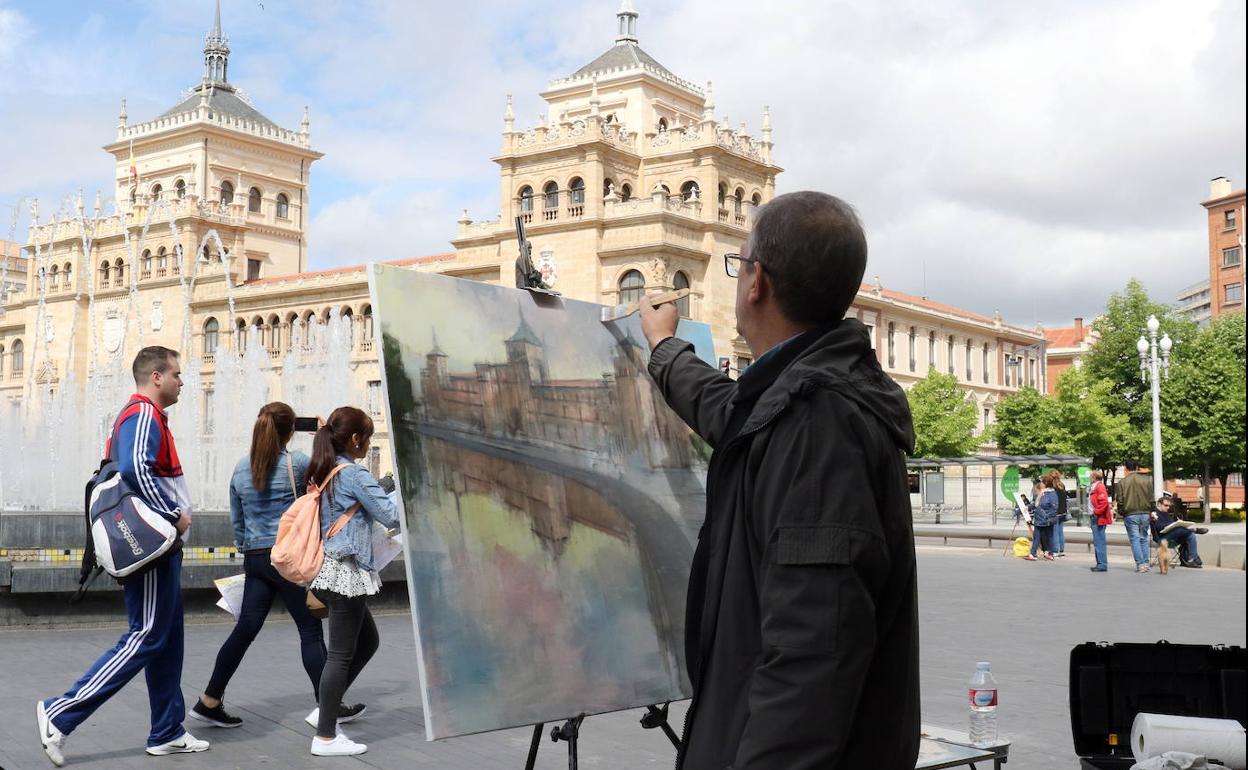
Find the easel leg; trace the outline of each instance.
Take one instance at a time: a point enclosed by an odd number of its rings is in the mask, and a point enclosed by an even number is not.
[[[553,728],[551,732],[551,739],[555,742],[563,740],[568,742],[568,770],[578,770],[578,746],[579,728],[584,718],[584,714],[567,720],[563,726]]]
[[[534,770],[536,760],[544,727],[544,723],[540,723],[534,725],[530,748],[525,768],[525,770]]]

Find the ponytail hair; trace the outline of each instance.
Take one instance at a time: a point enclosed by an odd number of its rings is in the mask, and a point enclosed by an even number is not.
[[[319,485],[337,465],[338,454],[345,454],[351,447],[352,436],[357,434],[362,441],[371,437],[374,431],[373,421],[364,411],[354,407],[344,406],[335,409],[316,433],[313,442],[312,456],[307,471],[307,479],[311,482]]]
[[[265,491],[281,450],[289,440],[293,432],[295,413],[290,406],[282,402],[272,402],[262,407],[255,422],[249,453],[253,487],[260,492]]]

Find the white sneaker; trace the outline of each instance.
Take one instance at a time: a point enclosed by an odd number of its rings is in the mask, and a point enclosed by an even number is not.
[[[41,743],[45,752],[54,765],[58,767],[64,765],[63,744],[66,736],[57,729],[51,722],[47,714],[43,701],[38,701],[36,711]]]
[[[188,732],[184,732],[182,736],[172,741],[156,746],[146,747],[146,754],[157,756],[181,753],[192,753],[205,751],[209,749],[210,745],[208,741],[197,739]]]
[[[339,707],[339,716],[336,722],[337,725],[348,723],[361,717],[368,708],[363,704],[356,704],[351,706],[347,706],[343,705]],[[305,718],[305,722],[314,728],[318,727],[319,723],[319,707],[312,710]]]
[[[345,734],[339,731],[332,740],[326,741],[314,736],[311,743],[311,754],[318,756],[348,756],[361,754],[367,752],[367,745],[351,741]]]

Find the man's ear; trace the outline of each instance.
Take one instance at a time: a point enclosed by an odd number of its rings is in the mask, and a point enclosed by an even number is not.
[[[759,304],[774,293],[774,286],[768,274],[758,263],[753,265],[753,280],[751,285],[747,292],[747,300],[753,304]]]

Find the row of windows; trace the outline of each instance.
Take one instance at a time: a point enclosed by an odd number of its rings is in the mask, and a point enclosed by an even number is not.
[[[917,327],[910,326],[908,337],[908,368],[910,372],[917,372]],[[889,368],[896,368],[896,325],[892,321],[888,325],[887,347],[888,363]],[[969,383],[974,377],[973,364],[974,341],[968,338],[965,342],[965,378]],[[990,382],[990,348],[988,343],[983,343],[981,349],[981,359],[982,381],[986,384]],[[945,341],[947,370],[950,375],[955,373],[954,357],[956,344],[954,335],[949,335]],[[928,334],[928,357],[929,367],[934,368],[937,356],[937,334],[933,331]]]
[[[623,273],[618,282],[618,303],[627,304],[640,301],[645,292],[645,279],[641,272],[632,268]],[[684,271],[677,271],[673,277],[673,289],[677,290],[690,288],[690,280]],[[674,303],[680,316],[686,318],[690,318],[690,306],[689,297],[687,296]]]
[[[569,206],[582,206],[585,201],[585,182],[580,176],[571,178],[566,189],[560,189],[556,181],[549,181],[543,186],[541,196],[543,209],[549,210],[558,209],[560,193],[567,192],[569,197]],[[737,187],[730,196],[728,185],[720,183],[718,193],[718,204],[722,210],[731,200],[735,213],[741,214],[743,204],[746,200],[746,193],[743,187]],[[519,190],[517,195],[522,213],[531,213],[534,209],[536,194],[532,186],[524,185]],[[699,199],[701,195],[700,187],[694,179],[681,184],[680,193],[681,199],[686,201]],[[624,182],[619,188],[617,192],[622,202],[632,199],[633,191],[630,183]],[[607,196],[614,188],[614,181],[608,177],[603,184],[603,197]],[[761,205],[762,199],[761,193],[755,192],[749,200],[756,206]],[[667,185],[662,183],[657,186],[665,195],[670,196],[672,192]]]
[[[309,329],[316,318],[322,325],[330,321],[332,308],[325,308],[319,313],[314,310],[287,313],[284,320],[276,314],[270,314],[267,319],[261,316],[254,316],[250,322],[242,317],[235,321],[235,350],[245,351],[249,329],[256,329],[259,343],[271,352],[289,351],[294,343],[294,332],[296,328]],[[208,317],[202,327],[202,351],[205,356],[216,352],[220,344],[221,324],[215,317]],[[371,305],[366,304],[361,308],[359,323],[364,350],[370,349],[373,338],[373,317]],[[354,349],[356,343],[354,329],[356,325],[353,308],[345,306],[340,308],[340,317],[352,321],[352,333],[348,342],[349,348]],[[304,345],[310,341],[304,336]]]
[[[257,187],[251,187],[248,193],[248,211],[252,213],[260,213],[262,209],[263,192]],[[275,214],[277,218],[285,219],[289,218],[290,200],[288,195],[280,192],[275,199]],[[221,182],[219,200],[222,206],[233,204],[235,192],[234,184],[226,180]],[[179,200],[185,198],[186,182],[180,178],[174,182],[175,197]],[[160,200],[163,195],[163,187],[159,182],[151,186],[149,193],[152,200]],[[132,191],[131,202],[135,202],[135,196]]]
[[[10,376],[15,379],[20,378],[24,371],[24,344],[21,339],[17,339],[12,342],[9,350],[7,354],[11,360],[11,364],[9,364]],[[4,377],[6,366],[6,350],[4,345],[0,343],[0,378]]]

